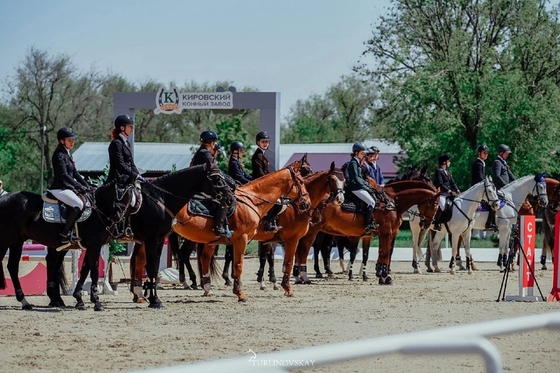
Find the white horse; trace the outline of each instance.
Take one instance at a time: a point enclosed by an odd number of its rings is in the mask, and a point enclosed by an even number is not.
[[[467,259],[467,267],[469,274],[472,273],[470,262],[470,235],[468,241],[465,237],[466,232],[470,232],[474,223],[474,219],[476,211],[482,200],[488,201],[491,207],[496,211],[499,207],[499,201],[496,188],[488,176],[484,180],[474,185],[452,201],[453,209],[452,216],[449,222],[442,224],[442,231],[434,230],[434,225],[432,224],[429,229],[435,232],[431,246],[435,251],[431,252],[432,260],[434,260],[434,272],[441,272],[437,265],[437,257],[440,246],[435,243],[439,243],[446,233],[446,226],[452,235],[452,249],[453,253],[450,265],[451,270],[451,274],[455,274],[455,264],[454,259],[458,251],[459,236],[463,236]],[[428,231],[421,229],[419,219],[412,219],[410,222],[410,228],[412,233],[413,249],[413,254],[417,260],[423,256],[420,248],[420,244]],[[419,273],[419,267],[414,272]]]
[[[507,267],[508,249],[512,225],[516,224],[519,214],[519,209],[529,194],[537,198],[538,203],[540,207],[544,207],[548,205],[547,189],[545,182],[544,174],[535,175],[531,175],[520,178],[504,186],[499,192],[500,195],[503,191],[503,197],[505,201],[505,205],[499,209],[496,215],[496,223],[499,233],[499,254],[497,264],[502,272]],[[484,229],[488,215],[488,211],[477,211],[475,218],[474,229]],[[470,240],[471,230],[464,236],[466,240]]]

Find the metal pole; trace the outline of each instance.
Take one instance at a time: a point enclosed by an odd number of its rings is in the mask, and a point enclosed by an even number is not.
[[[41,178],[40,182],[41,194],[45,193],[44,192],[44,174],[45,160],[44,151],[45,145],[44,140],[44,136],[46,132],[46,126],[43,126],[40,131],[41,137]]]

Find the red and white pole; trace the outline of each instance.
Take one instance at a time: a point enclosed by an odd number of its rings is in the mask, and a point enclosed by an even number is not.
[[[522,249],[518,254],[520,259],[519,272],[519,296],[506,296],[506,300],[511,301],[538,301],[541,299],[534,295],[533,292],[535,281],[533,274],[534,273],[535,253],[536,229],[535,215],[525,215],[520,217],[520,238]]]
[[[560,213],[557,213],[555,217],[555,229],[554,233],[555,241],[553,251],[553,267],[554,265],[553,274],[553,286],[551,291],[547,299],[548,302],[556,301],[560,301],[560,238]]]

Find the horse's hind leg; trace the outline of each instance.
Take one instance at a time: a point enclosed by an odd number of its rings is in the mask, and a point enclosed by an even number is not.
[[[318,278],[323,278],[323,276],[320,270],[319,263],[319,255],[320,249],[322,246],[322,241],[321,243],[322,235],[320,238],[321,232],[317,237],[313,245],[314,251],[314,263],[315,277]]]
[[[74,290],[73,295],[77,302],[74,308],[81,310],[86,310],[86,308],[82,298],[83,292],[83,286],[88,275],[90,271],[89,262],[88,260],[83,260],[82,267],[80,271],[80,277],[78,281]]]
[[[7,265],[7,268],[10,274],[10,277],[12,280],[15,292],[16,298],[22,305],[22,309],[30,310],[34,307],[25,299],[25,296],[19,278],[19,263],[21,258],[23,247],[23,241],[15,243],[10,246],[10,254]],[[3,258],[7,250],[7,247],[2,249],[0,254],[0,258]]]
[[[369,251],[372,238],[371,237],[367,237],[362,239],[362,257],[363,255],[360,271],[362,278],[363,281],[368,281],[369,277],[367,276],[366,269],[367,263],[369,256]]]
[[[54,307],[66,307],[60,295],[61,276],[63,273],[61,269],[66,251],[58,251],[54,248],[48,248],[46,257],[47,267],[47,294],[50,300],[49,306]]]
[[[348,241],[348,244],[347,249],[349,250],[350,254],[350,259],[348,267],[348,278],[349,282],[354,280],[353,273],[353,265],[356,257],[357,251],[357,243],[356,245],[353,243]]]
[[[333,278],[334,277],[334,273],[331,269],[330,262],[331,262],[330,258],[332,247],[332,237],[328,236],[323,241],[321,247],[321,254],[323,258],[324,269],[329,278]]]
[[[130,261],[131,282],[131,286],[130,290],[133,294],[133,302],[138,303],[144,303],[148,300],[144,297],[142,289],[142,279],[143,271],[146,266],[146,259],[145,248],[143,244],[136,243],[133,250]]]
[[[264,269],[266,264],[268,251],[268,245],[266,245],[261,242],[260,241],[258,245],[259,263],[259,268],[257,274],[257,281],[260,285],[260,290],[265,290],[266,288],[266,282],[263,280],[264,276]]]
[[[98,287],[99,273],[99,264],[100,246],[98,250],[90,247],[86,252],[86,256],[85,260],[89,261],[89,269],[91,281],[90,294],[90,300],[94,305],[94,311],[103,311],[105,310],[99,299]]]
[[[185,240],[180,248],[178,257],[179,257],[181,267],[183,270],[183,285],[185,289],[199,290],[198,289],[196,273],[193,268],[190,259],[192,252],[197,249],[197,244],[189,240]],[[189,274],[189,278],[191,282],[191,285],[186,284],[184,277],[184,269],[185,265]]]

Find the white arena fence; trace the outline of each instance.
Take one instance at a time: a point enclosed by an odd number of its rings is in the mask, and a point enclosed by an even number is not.
[[[150,369],[135,372],[153,373],[214,372],[218,373],[231,372],[288,372],[295,369],[301,370],[307,367],[322,366],[335,363],[393,353],[412,354],[480,354],[484,359],[487,373],[503,373],[503,364],[500,350],[486,338],[543,328],[560,329],[560,311],[543,314],[533,315],[429,330],[353,341],[343,342],[264,354],[257,354],[249,350],[246,355],[239,357]]]

